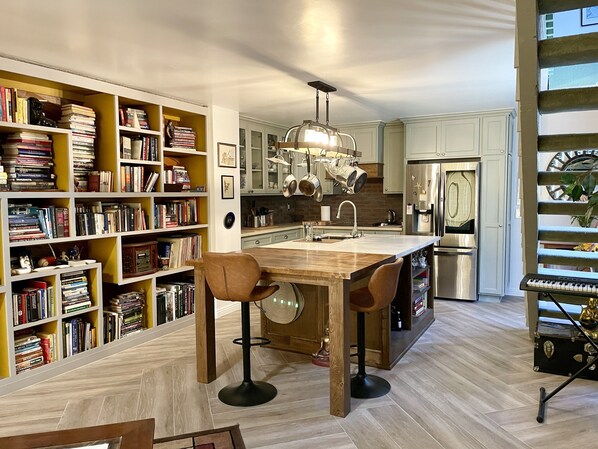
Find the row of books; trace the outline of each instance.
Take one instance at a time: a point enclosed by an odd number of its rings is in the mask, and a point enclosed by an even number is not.
[[[44,281],[38,280],[29,280],[25,286],[12,293],[13,309],[13,322],[14,326],[25,324],[44,319],[54,316],[55,307],[54,286],[50,285]]]
[[[180,184],[183,190],[190,190],[190,178],[186,168],[184,166],[172,165],[164,165],[164,184]]]
[[[154,205],[154,227],[157,229],[162,229],[180,226],[194,225],[198,223],[198,207],[196,199],[182,199],[180,200],[173,200],[163,203]]]
[[[98,201],[90,204],[78,204],[76,207],[76,225],[77,235],[97,235],[120,232],[147,230],[148,219],[145,212],[142,208],[140,203],[104,203]]]
[[[158,151],[158,138],[154,136],[135,136],[131,137],[127,136],[121,136],[120,140],[121,146],[121,159],[134,160],[157,161],[159,160]]]
[[[87,272],[82,270],[78,270],[73,272],[61,274],[62,309],[63,313],[66,314],[71,313],[89,308],[92,306],[91,296],[89,290]]]
[[[15,191],[32,190],[56,190],[56,177],[53,171],[53,154],[52,141],[48,135],[41,133],[23,131],[7,135],[2,145],[2,164],[7,175],[10,189]]]
[[[19,89],[0,86],[0,120],[7,122],[30,124],[28,100],[24,97],[20,94]]]
[[[89,174],[93,169],[93,163],[95,159],[95,146],[96,132],[95,119],[96,115],[93,109],[85,106],[73,104],[66,104],[61,107],[62,116],[58,124],[59,127],[71,130],[72,136],[72,143],[75,183],[78,191],[88,191],[88,178]]]
[[[130,165],[120,166],[121,186],[121,192],[152,192],[159,177],[159,172],[146,171],[144,166]]]
[[[157,323],[158,325],[173,321],[177,319],[194,313],[194,297],[195,285],[193,280],[176,282],[158,284],[156,290],[157,312]]]
[[[68,237],[70,236],[68,208],[51,205],[47,206],[35,206],[31,203],[20,204],[14,203],[10,203],[8,209],[9,241],[14,242],[18,241],[33,240]]]
[[[88,182],[87,191],[92,192],[113,192],[113,173],[110,171],[94,171],[89,171],[88,178]]]
[[[196,234],[178,234],[157,238],[157,246],[158,256],[163,260],[168,260],[168,269],[175,269],[185,266],[187,260],[196,259],[200,259],[202,254],[201,245],[201,236]]]
[[[85,351],[91,349],[96,346],[96,330],[90,322],[81,317],[77,317],[69,320],[63,321],[63,354],[65,358]]]
[[[196,135],[195,131],[191,127],[176,126],[172,126],[167,128],[166,137],[166,146],[174,148],[191,149],[195,149]]]
[[[146,111],[140,108],[123,106],[119,106],[119,124],[123,126],[142,129],[149,129],[149,125],[147,113]]]
[[[145,291],[134,291],[120,294],[111,299],[109,307],[104,310],[104,342],[107,343],[144,330],[143,325],[145,301]]]

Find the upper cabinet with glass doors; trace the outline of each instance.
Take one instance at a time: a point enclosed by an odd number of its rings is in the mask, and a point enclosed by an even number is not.
[[[270,162],[265,159],[274,157],[276,153],[275,143],[283,138],[286,129],[246,119],[241,119],[239,134],[240,158],[240,184],[241,194],[248,195],[281,194],[283,180],[290,173],[289,166]],[[289,158],[287,153],[281,156],[288,162]]]

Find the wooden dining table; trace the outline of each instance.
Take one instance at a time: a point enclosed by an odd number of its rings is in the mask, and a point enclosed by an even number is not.
[[[262,279],[266,281],[279,281],[313,285],[326,287],[328,291],[329,313],[330,357],[330,414],[344,418],[351,410],[350,382],[350,318],[349,298],[351,283],[369,277],[378,266],[396,260],[396,254],[372,254],[365,252],[328,251],[326,245],[320,244],[304,249],[261,247],[244,249],[238,252],[250,254],[258,261],[262,271]],[[214,304],[214,297],[206,281],[201,259],[188,262],[194,266],[195,288],[195,313],[197,356],[197,380],[201,383],[208,383],[216,379],[215,323]]]

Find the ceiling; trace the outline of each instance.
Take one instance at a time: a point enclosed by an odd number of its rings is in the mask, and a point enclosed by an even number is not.
[[[515,107],[514,37],[515,21],[515,0],[220,0],[83,0],[4,0],[2,7],[4,20],[0,31],[0,51],[6,56],[34,62],[206,105],[214,104],[237,110],[243,115],[285,125],[315,118],[315,91],[305,83],[320,79],[339,90],[330,96],[330,124],[340,124],[379,120],[388,121],[403,117]],[[325,117],[322,103],[321,122]]]

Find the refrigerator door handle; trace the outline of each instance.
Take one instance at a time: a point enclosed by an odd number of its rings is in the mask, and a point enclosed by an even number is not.
[[[441,171],[439,179],[438,203],[437,216],[437,230],[436,235],[442,237],[445,235],[444,229],[445,216],[444,218],[445,210],[445,180],[446,174],[442,171]]]
[[[475,254],[476,253],[472,250],[468,249],[464,250],[441,250],[435,249],[433,253],[437,255],[454,256],[471,256]]]

